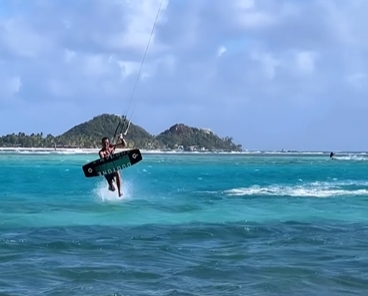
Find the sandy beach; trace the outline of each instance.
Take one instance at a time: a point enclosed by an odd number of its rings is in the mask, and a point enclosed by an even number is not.
[[[221,154],[264,155],[325,155],[331,153],[328,151],[268,151],[254,150],[234,151],[230,152],[220,151],[194,151],[172,150],[156,150],[140,149],[142,154],[191,154],[189,155],[197,154],[201,155],[206,154]],[[59,148],[25,147],[0,147],[0,153],[14,153],[27,154],[31,153],[40,154],[98,154],[100,148]],[[341,151],[339,155],[365,155],[368,153],[363,151],[351,152],[345,152]],[[124,148],[122,149],[116,149],[118,151],[128,150],[132,148]]]
[[[0,153],[40,153],[49,154],[53,153],[66,154],[98,154],[100,148],[53,148],[31,147],[0,147]],[[222,151],[217,152],[195,151],[171,150],[152,150],[140,149],[141,152],[147,154],[177,153],[194,154],[202,153],[200,154],[209,153],[243,153],[241,152],[220,152]],[[116,151],[122,151],[131,149],[133,148],[120,148]]]

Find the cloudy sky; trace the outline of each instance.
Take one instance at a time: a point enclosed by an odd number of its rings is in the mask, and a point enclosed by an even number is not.
[[[58,134],[101,113],[128,114],[134,123],[140,125],[153,134],[157,134],[176,123],[184,123],[191,126],[210,128],[221,137],[228,135],[247,149],[349,150],[368,150],[368,85],[367,81],[368,49],[368,0],[163,0],[159,17],[134,96],[132,91],[161,0],[0,0],[0,134],[23,131],[27,133],[40,132]]]

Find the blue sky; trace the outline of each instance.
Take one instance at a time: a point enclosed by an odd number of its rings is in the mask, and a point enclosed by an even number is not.
[[[158,22],[128,115],[134,110],[132,121],[155,135],[178,122],[211,129],[220,136],[232,136],[236,142],[249,149],[341,150],[368,150],[367,126],[368,122],[368,88],[367,77],[368,51],[367,30],[368,0],[186,0],[164,0]],[[126,113],[140,64],[159,5],[161,0],[80,0],[76,1],[60,0],[0,0],[0,134],[23,131],[27,133],[40,132],[58,134],[101,113]]]

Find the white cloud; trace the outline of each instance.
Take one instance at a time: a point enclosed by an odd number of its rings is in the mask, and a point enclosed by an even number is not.
[[[13,18],[15,19],[10,19],[0,22],[0,44],[5,48],[11,52],[17,55],[25,57],[36,57],[40,55],[46,49],[48,45],[48,41],[42,38],[41,33],[35,31],[27,22],[27,21],[20,18]]]
[[[220,46],[217,51],[217,56],[219,57],[223,55],[227,50],[225,46]]]
[[[266,148],[305,149],[356,147],[361,143],[362,124],[355,126],[351,142],[344,141],[341,132],[351,133],[339,119],[347,116],[351,125],[368,111],[367,90],[368,43],[365,37],[368,30],[368,2],[364,0],[345,1],[331,0],[294,1],[290,0],[208,0],[188,1],[164,0],[133,101],[136,107],[133,119],[154,134],[176,122],[186,122],[201,126],[208,126],[218,134],[229,134],[249,148],[260,149]],[[15,107],[20,114],[23,107],[10,105],[10,101],[38,106],[49,106],[42,116],[54,118],[63,103],[73,107],[75,114],[86,116],[107,112],[121,113],[127,108],[156,15],[161,0],[85,0],[66,2],[61,0],[29,2],[26,10],[18,1],[4,0],[2,4],[5,12],[0,17],[0,111]],[[28,128],[41,129],[37,124],[27,105],[22,116]],[[0,133],[12,132],[11,127],[0,122]],[[284,140],[277,140],[276,134],[283,132]],[[56,123],[68,127],[76,122]],[[314,134],[310,141],[305,142],[305,136]],[[327,133],[332,137],[327,141],[322,135]],[[7,123],[6,113],[0,119]],[[346,115],[346,110],[355,115]],[[59,107],[53,108],[51,102]]]
[[[238,9],[244,11],[251,9],[255,7],[255,1],[253,0],[234,0],[233,3],[235,9]]]
[[[94,76],[99,77],[104,76],[109,73],[112,69],[111,63],[109,63],[109,56],[102,54],[92,54],[90,55],[84,55],[82,58],[82,67],[84,75],[89,76]]]
[[[232,6],[234,14],[234,18],[239,24],[245,28],[250,28],[266,26],[270,25],[275,22],[275,17],[270,13],[262,9],[262,2],[260,6],[257,10],[256,2],[252,0],[235,0]],[[260,2],[258,0],[258,5]]]
[[[118,64],[121,69],[122,77],[125,77],[130,76],[134,74],[138,74],[139,68],[140,68],[140,64],[138,62],[122,61],[117,61]]]
[[[315,69],[315,65],[318,54],[314,52],[306,51],[301,51],[296,54],[296,60],[297,66],[301,72],[306,73],[313,73]]]
[[[67,63],[69,63],[75,58],[76,54],[75,52],[67,49],[65,51],[64,57],[64,61]]]
[[[129,0],[124,1],[116,1],[115,3],[119,5],[121,10],[125,16],[124,21],[126,25],[124,31],[117,31],[106,38],[103,42],[107,43],[111,48],[118,49],[127,49],[127,48],[141,52],[146,49],[147,43],[152,31],[152,27],[155,21],[158,9],[160,8],[159,16],[156,23],[160,24],[164,20],[163,16],[169,1],[163,1],[161,7],[160,6],[161,0],[137,0],[133,1]],[[151,41],[153,45],[156,41],[155,32],[154,30]],[[100,4],[105,6],[102,2]]]
[[[276,73],[276,68],[282,63],[271,55],[273,54],[266,53],[262,53],[254,52],[252,54],[252,58],[260,63],[263,70],[265,74],[269,79],[273,79],[275,77]]]

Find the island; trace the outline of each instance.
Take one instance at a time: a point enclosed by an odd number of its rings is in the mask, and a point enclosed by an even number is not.
[[[197,151],[220,152],[238,152],[242,151],[242,145],[233,143],[232,137],[219,138],[212,130],[194,127],[190,127],[182,123],[176,124],[157,135],[152,135],[143,128],[135,124],[131,123],[126,137],[129,149],[134,147],[147,150],[164,150]],[[5,135],[0,137],[0,147],[47,148],[66,148],[95,149],[100,147],[101,138],[105,136],[112,137],[119,123],[127,121],[125,117],[109,114],[102,114],[94,117],[90,120],[75,126],[60,135],[55,136],[50,134],[45,135],[41,132],[28,135],[22,132]]]

